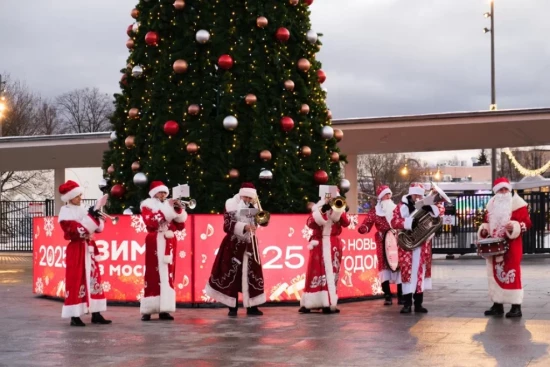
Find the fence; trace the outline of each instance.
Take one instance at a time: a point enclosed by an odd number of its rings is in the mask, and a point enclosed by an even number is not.
[[[32,251],[32,237],[33,233],[32,222],[32,217],[52,216],[57,215],[53,199],[43,201],[0,201],[0,251],[7,251],[28,252]],[[93,205],[96,200],[82,200],[87,205]]]
[[[437,233],[432,242],[433,252],[437,254],[463,254],[476,252],[475,242],[477,237],[477,231],[485,213],[485,207],[491,196],[487,195],[463,195],[451,197],[452,205],[446,206],[445,226]],[[549,198],[549,193],[536,192],[532,193],[519,193],[527,203],[533,226],[523,237],[523,253],[550,253]]]

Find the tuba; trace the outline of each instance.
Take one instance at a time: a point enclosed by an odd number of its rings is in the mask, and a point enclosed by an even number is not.
[[[431,183],[430,195],[414,204],[416,209],[411,215],[413,219],[412,230],[401,231],[398,235],[398,244],[403,250],[410,251],[420,246],[433,234],[442,227],[443,223],[441,216],[435,217],[432,217],[429,212],[423,209],[424,206],[435,205],[445,202],[451,203],[451,201],[448,197],[435,183]]]

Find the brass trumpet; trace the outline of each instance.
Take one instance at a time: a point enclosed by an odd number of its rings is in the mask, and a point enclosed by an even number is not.
[[[104,219],[105,220],[110,220],[113,225],[116,225],[118,223],[119,219],[119,217],[114,217],[109,215],[102,211],[99,212],[100,217]]]
[[[340,196],[333,198],[330,199],[329,204],[334,212],[343,212],[345,209],[346,205],[346,201],[344,197]]]
[[[197,203],[195,199],[190,199],[189,201],[177,200],[176,199],[175,204],[177,204],[181,206],[181,207],[185,206],[189,208],[189,209],[193,209],[196,207]]]

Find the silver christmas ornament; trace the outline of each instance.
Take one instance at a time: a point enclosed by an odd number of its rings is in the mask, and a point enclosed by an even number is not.
[[[231,131],[237,128],[238,124],[238,119],[231,115],[224,118],[223,123],[224,128],[227,130]]]
[[[128,208],[123,211],[123,215],[133,215],[133,211],[132,208],[134,207],[130,207]]]
[[[143,73],[143,69],[142,66],[138,65],[137,65],[133,67],[132,72],[132,76],[137,78],[141,77]]]
[[[138,186],[142,186],[147,184],[148,180],[147,176],[143,173],[141,172],[139,172],[134,175],[133,180],[134,184]]]
[[[323,139],[327,140],[332,138],[334,135],[334,131],[332,127],[330,126],[324,126],[322,129],[321,135]]]
[[[196,34],[196,41],[202,44],[204,44],[208,42],[210,38],[210,34],[208,31],[204,30],[199,30]]]
[[[110,139],[111,141],[115,141],[117,138],[116,132],[114,131],[112,131],[110,135]]]
[[[322,88],[322,89],[325,94],[328,94],[328,89],[325,87]]]
[[[273,174],[270,170],[264,169],[260,172],[259,177],[259,179],[263,181],[271,181],[273,178]]]
[[[98,188],[103,192],[109,185],[107,180],[103,178],[103,179],[100,180],[98,184]]]
[[[140,24],[141,23],[137,22],[133,24],[132,29],[133,32],[136,33],[138,32],[140,25]]]
[[[315,44],[318,40],[318,34],[313,30],[309,30],[306,35],[307,39],[311,44]]]
[[[346,179],[342,179],[339,184],[338,187],[339,185],[340,192],[344,194],[349,191],[351,186],[350,181]]]

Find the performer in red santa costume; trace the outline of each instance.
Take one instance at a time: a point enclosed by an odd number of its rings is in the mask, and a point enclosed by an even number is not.
[[[160,181],[153,181],[150,186],[149,197],[141,203],[141,214],[148,232],[145,243],[145,259],[144,294],[141,299],[140,312],[142,316],[142,321],[149,321],[152,314],[158,313],[161,320],[175,320],[168,312],[175,312],[176,304],[176,297],[174,285],[175,267],[175,259],[177,248],[177,240],[173,232],[184,230],[187,217],[186,211],[175,202],[166,199],[170,190]]]
[[[370,232],[373,227],[376,227],[377,232],[375,238],[377,248],[378,268],[380,282],[381,282],[385,300],[383,305],[392,305],[392,297],[390,289],[390,283],[398,284],[398,305],[403,304],[402,297],[401,275],[399,270],[392,272],[385,260],[384,248],[384,237],[387,231],[391,229],[391,221],[393,216],[393,212],[397,205],[392,200],[392,193],[389,187],[385,185],[380,185],[377,190],[377,197],[378,201],[377,205],[368,212],[366,217],[362,224],[358,229],[359,233],[364,234]]]
[[[306,276],[306,282],[304,292],[300,301],[299,313],[309,313],[313,309],[322,309],[323,314],[340,313],[337,307],[338,298],[337,287],[342,256],[342,246],[339,237],[343,227],[348,227],[350,223],[346,212],[350,209],[347,206],[341,210],[333,210],[329,204],[329,199],[324,198],[312,207],[312,211],[306,225],[313,230],[308,247],[310,251]]]
[[[110,324],[111,320],[104,319],[100,312],[106,311],[106,300],[103,289],[99,267],[96,258],[99,252],[93,239],[93,234],[101,232],[104,227],[104,223],[98,211],[91,207],[87,210],[81,203],[83,189],[75,182],[70,180],[59,186],[62,201],[66,203],[60,210],[58,220],[64,233],[64,238],[70,241],[66,249],[66,256],[65,299],[62,314],[63,318],[71,318],[70,326],[85,326],[80,317],[88,312],[92,313],[92,324]]]
[[[487,203],[487,213],[484,220],[478,231],[478,237],[483,238],[491,237],[496,238],[507,238],[510,249],[503,256],[490,257],[486,259],[489,295],[494,304],[489,310],[485,311],[485,316],[500,316],[504,314],[504,303],[512,304],[510,312],[506,313],[506,317],[522,317],[521,305],[523,298],[523,291],[521,281],[521,262],[523,250],[522,234],[532,226],[526,202],[516,194],[512,195],[510,182],[505,178],[497,178],[494,183],[493,189],[495,196]]]
[[[228,316],[236,317],[238,308],[238,293],[242,291],[243,299],[243,304],[249,316],[260,316],[264,313],[256,307],[266,302],[266,296],[264,292],[264,282],[262,266],[254,260],[251,236],[257,231],[253,219],[239,214],[242,209],[258,208],[257,203],[257,193],[253,183],[243,183],[238,194],[226,201],[224,216],[224,231],[226,235],[221,244],[213,265],[211,275],[205,289],[207,295],[229,307]]]
[[[431,238],[418,247],[411,251],[406,251],[399,247],[399,263],[401,272],[402,288],[404,305],[400,313],[412,313],[413,293],[414,295],[414,311],[417,313],[428,313],[427,309],[423,307],[423,295],[425,290],[431,289],[432,285],[431,278],[431,265],[432,259]],[[401,203],[395,208],[392,220],[392,229],[411,230],[413,222],[412,214],[415,210],[415,203],[419,200],[423,199],[425,194],[425,189],[421,183],[411,183],[409,190],[407,195],[403,196]],[[444,207],[439,205],[430,205],[422,208],[429,212],[432,217],[442,216],[444,213]]]

